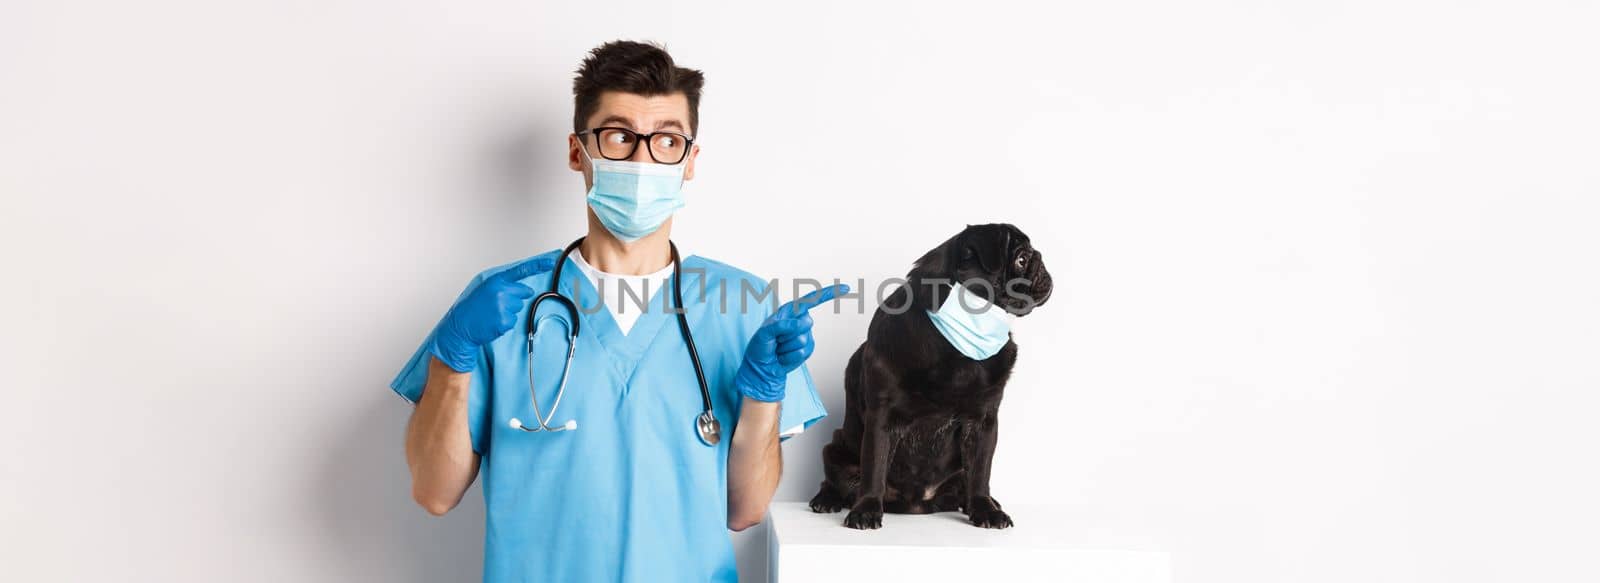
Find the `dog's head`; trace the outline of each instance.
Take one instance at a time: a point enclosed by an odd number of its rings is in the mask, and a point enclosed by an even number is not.
[[[1023,316],[1048,300],[1053,290],[1052,279],[1042,260],[1042,254],[1033,247],[1027,235],[1013,225],[998,222],[997,224],[971,225],[918,260],[912,274],[914,278],[947,280],[964,284],[970,292],[990,300],[1012,314]],[[943,301],[942,293],[935,301]]]

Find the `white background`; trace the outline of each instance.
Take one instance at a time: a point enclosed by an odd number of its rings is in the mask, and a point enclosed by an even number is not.
[[[1090,2],[882,8],[862,3],[370,2],[6,2],[0,9],[0,230],[3,241],[4,402],[0,406],[0,579],[19,581],[464,581],[478,578],[483,520],[478,491],[451,516],[434,520],[410,503],[400,437],[408,407],[385,386],[473,272],[566,243],[583,228],[582,179],[564,166],[571,73],[587,49],[613,37],[663,40],[681,64],[706,71],[700,166],[674,233],[687,249],[770,277],[889,278],[968,222],[1012,221],[1031,234],[1060,286],[1052,302],[1016,327],[1022,355],[1004,404],[993,488],[1000,501],[1060,502],[1161,542],[1182,582],[1595,581],[1600,327],[1600,166],[1597,7],[1589,2]],[[782,500],[807,500],[820,477],[818,451],[843,417],[841,370],[869,315],[820,316],[812,366],[833,417],[787,444]]]

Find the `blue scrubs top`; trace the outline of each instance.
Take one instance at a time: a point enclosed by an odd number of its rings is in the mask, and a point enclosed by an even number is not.
[[[625,336],[616,325],[592,284],[569,258],[563,270],[559,291],[579,303],[580,332],[563,400],[549,425],[554,427],[574,418],[576,431],[526,433],[507,425],[512,416],[535,426],[528,385],[527,308],[519,315],[517,328],[480,349],[467,403],[472,446],[481,457],[480,475],[487,513],[484,576],[486,582],[566,581],[737,581],[735,558],[727,525],[727,460],[742,401],[732,382],[749,338],[777,305],[766,281],[722,263],[692,255],[681,262],[683,300],[723,435],[717,447],[707,446],[697,438],[694,421],[702,406],[698,384],[671,305],[670,286],[651,290],[650,304]],[[534,341],[534,385],[543,414],[550,414],[567,349],[567,330],[557,322],[542,321]],[[778,427],[810,426],[827,414],[804,366],[790,374]],[[412,403],[420,399],[427,376],[431,332],[391,384],[392,389]],[[536,316],[566,320],[567,312],[553,301],[545,301]],[[553,272],[520,280],[537,292],[548,291]],[[484,270],[473,278],[457,302],[484,279],[523,260]]]

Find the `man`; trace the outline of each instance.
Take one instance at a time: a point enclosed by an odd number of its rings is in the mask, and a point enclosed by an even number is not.
[[[614,41],[592,50],[576,77],[574,133],[569,136],[568,166],[583,173],[587,195],[587,236],[572,246],[485,270],[474,278],[390,386],[416,406],[407,429],[405,446],[415,501],[436,516],[450,511],[481,472],[487,511],[485,581],[736,581],[735,561],[728,529],[742,530],[760,522],[781,476],[780,441],[826,416],[804,362],[814,348],[807,309],[848,290],[829,287],[778,308],[763,279],[697,255],[679,259],[669,241],[673,213],[683,205],[681,185],[694,177],[701,72],[679,67],[660,46]],[[534,297],[553,288],[576,305],[547,300],[531,311]],[[715,424],[700,418],[709,399]]]

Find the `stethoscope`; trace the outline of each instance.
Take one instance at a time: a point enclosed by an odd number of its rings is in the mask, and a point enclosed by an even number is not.
[[[554,416],[562,398],[576,347],[579,331],[579,315],[577,303],[559,293],[561,274],[568,257],[585,239],[580,238],[567,246],[556,262],[549,290],[538,295],[529,308],[527,345],[528,363],[528,383],[537,427],[528,428],[515,416],[509,420],[510,427],[527,432],[576,430],[577,420],[569,420],[562,425],[553,427],[548,424]],[[569,349],[556,396],[548,415],[541,416],[534,383],[533,369],[535,332],[540,321],[544,318],[535,318],[540,303],[550,300],[565,308],[569,316],[569,323],[563,322],[568,331]],[[715,446],[720,440],[720,424],[714,415],[713,406],[708,387],[688,323],[681,294],[681,278],[679,257],[675,245],[669,242],[673,272],[672,295],[675,303],[677,320],[696,375],[702,399],[703,410],[695,419],[697,434],[706,445]]]

